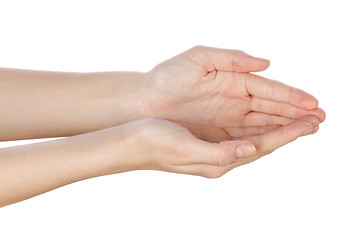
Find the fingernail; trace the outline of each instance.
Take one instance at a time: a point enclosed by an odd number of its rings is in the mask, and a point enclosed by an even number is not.
[[[314,129],[312,125],[313,124],[308,123],[306,124],[310,126],[305,130],[303,131],[302,136],[304,136],[308,135],[312,133]]]
[[[239,159],[250,156],[256,153],[256,149],[254,145],[250,143],[247,143],[243,144],[236,146],[235,150],[236,152],[236,157]]]
[[[319,127],[319,123],[320,122],[316,121],[311,123],[313,127],[314,128],[315,128]]]
[[[314,121],[309,122],[312,126],[312,128],[311,133],[315,133],[319,128],[319,121],[314,120]]]
[[[319,122],[315,122],[317,123],[313,124],[313,129],[312,133],[314,133],[318,131],[319,127]]]

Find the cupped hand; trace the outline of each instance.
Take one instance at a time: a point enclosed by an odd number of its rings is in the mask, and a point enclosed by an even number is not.
[[[281,127],[259,134],[239,136],[237,140],[225,140],[218,143],[213,143],[200,139],[196,136],[196,132],[190,132],[195,129],[190,126],[190,130],[182,126],[170,121],[159,119],[145,119],[132,122],[119,127],[125,127],[132,130],[126,130],[131,134],[121,146],[115,146],[112,151],[120,151],[112,156],[118,156],[125,155],[129,160],[126,168],[130,170],[145,169],[159,170],[164,171],[196,175],[212,178],[221,176],[235,167],[248,163],[257,159],[292,141],[301,136],[315,132],[319,123],[318,117],[313,116],[307,116],[297,120],[286,126]],[[119,161],[119,169],[124,169],[122,161]]]
[[[144,89],[145,102],[143,103],[147,116],[172,120],[205,126],[228,127],[239,127],[279,125],[286,125],[301,117],[311,114],[317,116],[322,123],[325,117],[324,111],[318,107],[318,101],[311,95],[299,89],[291,87],[279,82],[255,75],[249,72],[264,71],[269,65],[269,61],[261,58],[256,58],[238,50],[221,49],[198,46],[160,64],[145,74]]]

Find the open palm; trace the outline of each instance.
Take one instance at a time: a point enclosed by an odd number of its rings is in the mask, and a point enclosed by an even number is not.
[[[146,104],[150,116],[205,126],[215,126],[222,131],[226,128],[240,128],[244,131],[250,131],[261,132],[273,125],[285,125],[305,115],[316,115],[322,122],[326,115],[318,106],[317,100],[309,94],[303,91],[273,80],[268,79],[249,73],[264,70],[269,66],[269,61],[261,58],[256,58],[238,50],[228,50],[198,46],[160,64],[146,74],[145,90],[152,92],[146,95],[151,97]]]
[[[173,122],[160,119],[144,119],[131,123],[139,132],[138,136],[140,139],[141,151],[135,150],[135,156],[140,156],[131,162],[137,165],[146,166],[146,169],[150,169],[197,175],[208,177],[219,177],[234,168],[254,161],[297,139],[298,137],[310,134],[317,130],[312,126],[320,124],[317,117],[309,115],[296,120],[290,124],[261,134],[255,134],[251,136],[244,136],[235,140],[222,140],[217,143],[210,143],[208,140],[213,138],[211,131],[205,131],[200,140],[196,129],[193,125],[181,126]],[[132,147],[128,147],[129,151],[134,151]],[[133,145],[130,139],[127,144]],[[136,146],[140,141],[136,140]]]

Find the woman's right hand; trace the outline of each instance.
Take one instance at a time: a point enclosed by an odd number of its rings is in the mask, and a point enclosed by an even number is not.
[[[145,119],[136,121],[116,127],[120,129],[124,128],[127,133],[124,141],[120,141],[120,145],[116,144],[109,144],[114,146],[106,149],[110,152],[118,172],[129,170],[135,170],[148,169],[196,175],[212,178],[219,177],[234,168],[253,161],[302,136],[316,132],[320,121],[317,117],[309,115],[283,127],[278,127],[260,134],[245,136],[238,136],[230,140],[225,139],[218,143],[211,143],[213,135],[207,135],[202,133],[203,141],[197,137],[198,130],[192,126],[187,126],[190,130],[178,124],[166,120],[158,119]]]
[[[235,167],[248,163],[294,140],[298,137],[316,131],[316,127],[319,122],[318,117],[310,116],[305,119],[298,120],[287,126],[282,127],[254,136],[241,136],[229,140],[224,138],[218,143],[211,143],[214,139],[211,131],[202,134],[203,141],[194,135],[198,133],[193,126],[188,126],[190,131],[183,126],[169,121],[157,119],[144,119],[102,130],[57,140],[8,148],[0,149],[0,207],[26,199],[73,182],[104,175],[140,169],[149,169],[188,174],[198,175],[211,178],[218,177]]]

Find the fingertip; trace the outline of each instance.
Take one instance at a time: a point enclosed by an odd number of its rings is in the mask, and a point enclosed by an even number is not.
[[[252,64],[252,69],[248,72],[254,72],[263,71],[267,69],[270,65],[270,60],[264,58],[258,57],[256,57],[247,53],[243,51],[239,51],[241,52],[241,55],[246,56],[250,60],[249,63]]]
[[[312,115],[317,117],[320,123],[321,123],[325,120],[326,116],[326,115],[323,109],[319,108],[318,108],[314,110],[307,111],[303,114],[305,114],[304,116],[308,115]]]
[[[307,96],[301,99],[301,103],[304,108],[307,109],[312,110],[317,108],[318,106],[318,100],[316,98],[309,94],[307,94]]]
[[[320,122],[318,118],[317,121],[313,121],[309,123],[311,124],[313,129],[311,133],[311,134],[315,134],[319,129],[319,124]]]
[[[320,121],[321,123],[325,121],[326,117],[326,113],[322,108],[318,108],[319,110],[320,116],[321,114]]]
[[[264,70],[268,68],[269,67],[271,63],[270,60],[262,58],[257,58],[259,59],[263,62],[264,66]]]
[[[300,136],[305,136],[313,133],[314,129],[313,124],[309,122],[301,122],[302,126],[303,124],[302,129],[302,131]]]
[[[308,110],[313,110],[317,109],[318,105],[318,101],[315,97],[308,93],[300,89],[296,88],[291,88],[292,92],[291,90],[290,102],[295,105],[301,108]]]
[[[317,133],[319,129],[319,124],[316,128],[315,126],[312,132],[312,134],[313,134]]]
[[[263,58],[256,58],[259,60],[265,63],[263,64],[267,66],[267,67],[270,66],[271,62],[270,60]]]
[[[303,136],[317,133],[319,129],[319,123],[321,122],[317,121],[311,121],[313,122],[308,122],[308,124],[312,125],[312,130],[309,129],[306,133],[307,134],[303,134]]]
[[[252,57],[256,62],[256,63],[253,70],[250,72],[257,72],[266,70],[270,65],[270,60],[264,59],[265,58]]]
[[[311,115],[307,115],[297,120],[296,122],[306,122],[310,124],[314,127],[317,127],[319,125],[320,119],[319,120],[318,116],[310,114]]]
[[[316,133],[319,129],[320,120],[318,116],[316,115],[307,115],[303,117],[296,121],[295,120],[295,125],[296,123],[304,125],[304,128],[308,127],[308,125],[311,125],[311,132],[310,129],[307,131],[303,130],[305,131],[302,135],[302,136],[310,134],[312,134]]]

